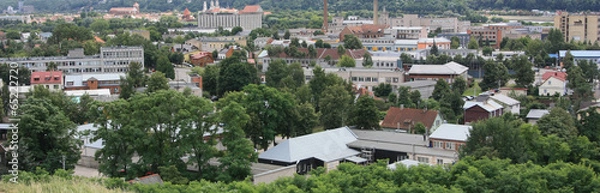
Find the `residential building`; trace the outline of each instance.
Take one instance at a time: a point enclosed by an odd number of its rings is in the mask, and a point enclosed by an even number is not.
[[[470,130],[472,130],[471,126],[451,124],[443,124],[429,136],[430,145],[435,149],[441,149],[454,151],[458,152],[466,143],[470,133]]]
[[[66,75],[65,80],[64,86],[66,91],[73,90],[89,90],[106,89],[110,89],[111,94],[120,94],[120,83],[121,77],[126,77],[125,73],[108,73],[104,74],[88,74]]]
[[[471,38],[474,38],[482,44],[485,45],[487,41],[488,42],[492,48],[499,49],[500,49],[500,44],[502,40],[504,31],[499,29],[494,29],[481,28],[477,29],[473,29],[467,30],[467,34],[469,34]]]
[[[245,36],[223,36],[221,37],[201,37],[197,39],[201,42],[200,50],[208,52],[211,52],[215,50],[220,50],[226,48],[230,45],[234,45],[245,46],[247,45],[246,39],[248,38]]]
[[[263,66],[262,71],[266,72],[268,68],[270,62],[277,59],[282,59],[288,64],[295,62],[299,63],[303,66],[309,66],[311,62],[316,62],[317,65],[324,67],[328,67],[335,66],[341,57],[335,48],[316,48],[316,56],[311,58],[308,53],[308,48],[298,48],[298,52],[304,53],[305,57],[292,57],[283,52],[273,56],[263,57]],[[345,55],[349,56],[357,61],[356,66],[358,67],[362,67],[362,60],[365,53],[369,53],[363,49],[350,50],[352,49],[346,49]]]
[[[465,80],[469,79],[467,74],[468,68],[458,63],[454,62],[449,62],[443,65],[413,65],[410,69],[407,74],[407,80],[413,81],[418,80],[434,80],[443,79],[450,84],[453,83],[455,78],[461,77]]]
[[[470,40],[470,35],[466,33],[442,33],[435,36],[438,37],[445,38],[451,41],[452,37],[457,37],[459,40],[459,48],[466,48],[468,47],[468,43]]]
[[[386,25],[364,24],[363,25],[357,26],[347,26],[339,33],[340,42],[343,41],[345,35],[353,35],[359,38],[376,38],[383,37],[385,29],[389,27]]]
[[[436,84],[436,81],[432,80],[418,80],[414,81],[406,82],[399,84],[399,86],[404,86],[409,87],[411,91],[418,91],[421,95],[421,99],[425,100],[431,97]]]
[[[33,86],[40,85],[51,91],[62,91],[63,87],[63,76],[62,71],[50,71],[46,72],[33,72],[32,71],[30,80],[31,86]]]
[[[129,31],[130,35],[139,35],[145,39],[148,40],[150,40],[150,32],[147,30],[131,30]]]
[[[554,27],[560,30],[564,36],[566,42],[575,41],[596,42],[600,40],[600,15],[596,14],[578,13],[558,12],[554,18]]]
[[[403,81],[404,76],[404,72],[400,70],[396,70],[367,68],[338,68],[326,67],[322,69],[327,73],[332,73],[340,77],[347,82],[351,80],[353,84],[358,85],[368,90],[369,91],[373,91],[373,88],[378,86],[379,84],[384,83],[391,84],[393,89],[397,89]],[[313,68],[308,67],[304,69],[304,74],[306,77],[306,81],[310,81],[314,76],[313,72]]]
[[[19,21],[23,23],[30,23],[31,21],[31,16],[29,15],[3,15],[5,16],[0,16],[0,20],[17,21]]]
[[[513,114],[518,115],[520,114],[520,107],[521,109],[520,103],[519,101],[510,97],[506,95],[499,94],[495,94],[495,95],[490,96],[490,98],[504,107],[504,113],[509,113],[509,112]]]
[[[536,124],[539,119],[545,115],[550,113],[549,112],[549,111],[545,109],[530,109],[527,115],[526,114],[527,123],[534,124]]]
[[[253,42],[256,49],[262,49],[266,47],[267,45],[272,44],[270,43],[274,40],[270,37],[257,37]]]
[[[564,72],[555,71],[553,72],[547,72],[542,75],[542,82],[540,86],[539,87],[539,96],[551,96],[556,95],[563,96],[567,94],[567,85],[566,87],[567,79],[567,74]]]
[[[434,18],[420,17],[416,14],[403,14],[402,16],[394,18],[388,18],[389,23],[380,23],[382,24],[386,24],[393,27],[418,27],[422,26],[427,28],[429,32],[430,31],[434,31],[439,28],[443,33],[453,33],[464,32],[465,26],[470,26],[470,22],[466,22],[460,21],[455,17],[439,18]]]
[[[140,13],[139,4],[136,2],[135,2],[132,7],[114,7],[109,10],[109,14],[125,16],[123,15],[135,15],[139,13]]]
[[[204,67],[209,64],[214,63],[214,60],[211,52],[200,52],[190,56],[190,63],[194,66]]]
[[[244,9],[240,11],[236,9],[230,8],[223,8],[219,6],[218,0],[215,2],[211,0],[211,5],[207,9],[206,2],[204,2],[204,9],[199,13],[198,18],[198,24],[199,28],[208,28],[215,29],[220,27],[225,28],[232,28],[238,26],[242,27],[245,30],[252,30],[262,27],[262,20],[263,12],[262,8],[258,5],[247,5]]]
[[[83,53],[83,49],[79,49],[71,50],[67,56],[36,57],[18,58],[0,58],[0,62],[15,62],[22,66],[29,68],[32,72],[45,71],[51,62],[57,64],[57,69],[67,75],[72,74],[103,73],[112,73],[127,72],[130,63],[133,62],[144,64],[144,55],[142,47],[100,47],[100,55],[86,56]]]
[[[201,76],[197,74],[191,74],[189,75],[190,77],[190,82],[194,84],[201,89],[203,88],[202,76]]]
[[[465,101],[464,106],[463,104],[464,113],[463,115],[465,124],[469,124],[476,121],[483,120],[494,117],[498,117],[504,114],[504,107],[501,105],[490,99],[488,95],[481,95],[470,101]]]
[[[431,49],[435,44],[438,48],[439,49],[450,49],[450,47],[451,41],[445,38],[422,38],[417,42],[418,44],[418,49]]]
[[[398,132],[404,132],[413,133],[415,132],[414,128],[417,123],[420,123],[424,125],[426,129],[426,133],[431,133],[437,129],[443,122],[442,118],[437,110],[417,109],[412,108],[396,107],[390,107],[384,119],[381,123],[381,127],[385,130],[393,131]]]
[[[396,39],[416,39],[427,38],[428,33],[426,28],[421,26],[416,26],[418,27],[394,27],[390,28],[392,37]]]

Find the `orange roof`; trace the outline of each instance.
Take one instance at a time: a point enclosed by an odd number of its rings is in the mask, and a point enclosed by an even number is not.
[[[239,12],[242,13],[251,13],[262,12],[262,7],[261,9],[260,5],[249,5],[245,6],[243,10]]]
[[[542,78],[544,81],[552,77],[554,77],[560,80],[565,81],[567,77],[567,74],[564,72],[560,72],[556,71],[554,72],[547,72],[542,75]]]
[[[95,41],[99,43],[104,43],[106,42],[99,37],[98,36],[94,36]]]
[[[410,124],[410,128],[415,126],[411,124],[415,124],[419,122],[424,124],[426,128],[431,128],[439,112],[435,110],[428,110],[426,111],[423,109],[406,108],[390,107],[381,125],[382,127],[389,128],[394,128],[407,129]]]
[[[187,7],[184,11],[183,15],[186,16],[192,15],[191,14],[191,13],[188,9]]]
[[[31,82],[29,82],[33,85],[40,84],[62,84],[63,79],[62,72],[63,71],[43,71],[41,72],[32,72],[31,75]]]

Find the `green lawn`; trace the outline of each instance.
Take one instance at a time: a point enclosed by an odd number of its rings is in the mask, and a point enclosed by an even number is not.
[[[479,86],[477,81],[474,81],[474,82],[473,86],[467,89],[463,94],[463,96],[477,96],[482,92],[480,87]]]

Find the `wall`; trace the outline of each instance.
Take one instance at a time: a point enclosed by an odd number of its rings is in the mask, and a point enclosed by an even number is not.
[[[490,117],[490,113],[478,106],[474,106],[464,111],[464,123],[466,124],[475,121],[489,118]]]
[[[253,180],[254,184],[265,183],[269,183],[274,181],[282,177],[290,177],[294,176],[295,173],[296,175],[296,165],[291,165],[286,167],[285,167],[255,175],[253,176]]]
[[[561,96],[563,96],[565,93],[565,83],[561,80],[552,77],[548,79],[539,87],[539,95],[542,96],[546,96],[548,93],[551,97],[552,96],[556,93],[557,93]]]

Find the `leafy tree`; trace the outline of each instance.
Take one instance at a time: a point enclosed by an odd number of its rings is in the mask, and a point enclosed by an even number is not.
[[[455,77],[453,84],[452,82],[451,88],[453,91],[462,95],[467,89],[467,83],[465,79],[461,77],[457,77],[456,79]]]
[[[520,87],[526,87],[530,86],[533,82],[535,78],[535,73],[533,70],[533,64],[528,60],[527,56],[523,55],[512,59],[512,62],[515,69],[515,83]]]
[[[216,65],[210,65],[205,68],[205,72],[202,78],[203,78],[203,92],[207,92],[211,95],[216,96],[217,92],[217,88],[218,78],[220,72],[220,68]]]
[[[312,133],[313,129],[319,124],[319,114],[316,113],[314,108],[312,104],[305,102],[306,103],[301,103],[296,105],[297,121],[293,126],[294,126],[293,131],[296,132],[291,135],[293,136],[300,136]]]
[[[232,34],[236,35],[237,34],[242,31],[243,31],[243,28],[239,26],[236,26],[232,28],[231,33]]]
[[[378,86],[373,88],[374,94],[375,96],[380,97],[384,97],[390,95],[391,91],[392,93],[392,88],[391,84],[381,83]]]
[[[520,129],[524,133],[535,136],[534,139],[528,138],[531,140],[537,139],[539,136],[539,131],[536,131],[529,127],[523,127],[519,128],[520,123],[515,120],[506,119],[503,117],[495,117],[483,121],[474,123],[470,132],[470,136],[467,140],[467,142],[461,154],[462,157],[469,155],[469,156],[495,158],[509,158],[516,163],[523,163],[532,158],[527,156],[536,156],[529,154],[534,152],[529,152],[526,148],[528,142],[532,143],[534,141],[529,141],[522,135]]]
[[[588,101],[593,98],[592,86],[587,81],[582,70],[579,66],[573,66],[568,69],[567,74],[567,81],[568,79],[567,87],[573,90],[573,97],[577,103],[583,102],[584,101]],[[579,104],[578,106],[576,103],[576,107],[578,109]]]
[[[94,31],[95,32],[103,32],[110,29],[110,25],[108,21],[103,19],[95,19],[93,23],[90,25],[90,29]]]
[[[289,30],[286,30],[284,34],[283,38],[287,40],[291,38],[290,37],[291,35]]]
[[[555,108],[557,107],[551,109],[549,114],[545,115],[539,120],[538,120],[537,124],[540,130],[543,135],[549,135],[553,134],[560,138],[565,140],[575,138],[577,135],[577,129],[575,125],[575,121],[574,121],[572,116],[565,110],[561,108]]]
[[[346,34],[345,36],[344,34],[343,46],[344,48],[349,49],[363,49],[363,46],[360,40],[355,36],[351,34]]]
[[[434,85],[434,90],[432,94],[432,98],[439,101],[442,98],[447,94],[451,92],[450,86],[448,84],[444,79],[438,79],[435,86]]]
[[[169,89],[168,80],[163,73],[159,72],[154,72],[150,77],[147,82],[148,84],[146,91],[148,93],[157,92],[155,91],[163,90],[167,90]]]
[[[319,66],[318,66],[313,69],[313,78],[310,80],[309,85],[312,95],[312,101],[315,106],[316,111],[320,113],[321,97],[323,96],[322,94],[327,87],[333,85],[337,84],[342,81],[341,78],[337,77],[336,75],[326,74],[323,69]]]
[[[591,108],[584,111],[579,111],[578,116],[580,120],[578,124],[577,125],[578,133],[588,138],[590,141],[595,142],[600,142],[600,133],[598,132],[597,132],[600,126],[600,113],[598,113],[597,108]]]
[[[321,122],[325,129],[329,129],[336,128],[340,127],[346,124],[346,122],[348,115],[346,112],[349,110],[352,99],[351,96],[345,88],[341,85],[332,85],[334,86],[329,86],[322,92],[321,101],[320,99],[319,104],[321,115]]]
[[[564,68],[568,70],[569,69],[573,66],[574,66],[574,60],[573,56],[570,52],[570,51],[569,49],[566,53],[564,58],[563,59],[563,68]]]
[[[419,103],[421,102],[421,95],[419,90],[414,90],[410,92],[410,99],[414,106],[414,104],[420,105],[416,107],[418,108],[422,108]]]
[[[19,126],[19,143],[16,152],[19,156],[19,170],[32,171],[39,167],[52,173],[64,165],[66,169],[73,169],[80,156],[79,146],[82,145],[80,140],[76,139],[76,125],[56,106],[52,104],[50,100],[36,97],[29,97],[18,110]],[[11,147],[16,147],[17,144],[12,144]],[[13,135],[10,132],[8,136]]]
[[[211,53],[213,60],[217,60],[218,58],[218,54],[219,54],[217,50],[215,48],[215,51],[214,49],[212,53]]]
[[[339,45],[337,48],[337,53],[340,57],[341,59],[341,56],[346,54],[346,49],[343,45]]]
[[[508,69],[503,65],[490,60],[489,60],[484,63],[483,68],[485,72],[483,79],[479,84],[482,90],[488,90],[488,89],[500,87],[504,85],[508,82]]]
[[[305,78],[304,71],[300,63],[295,62],[295,63],[290,64],[288,67],[288,73],[289,73],[288,77],[290,77],[294,85],[293,86],[287,85],[288,89],[289,88],[295,89],[305,84]]]
[[[435,42],[434,40],[433,45],[430,51],[431,55],[438,56],[439,54],[439,52],[437,44]]]
[[[217,88],[216,92],[217,96],[223,96],[226,92],[233,91],[240,91],[245,86],[249,84],[258,83],[258,73],[255,67],[244,62],[240,62],[239,57],[230,57],[220,62],[220,69],[219,74],[217,80]]]
[[[267,72],[265,73],[265,77],[267,86],[278,88],[282,87],[281,86],[281,81],[290,74],[288,72],[288,67],[284,60],[278,59],[272,61],[269,65]]]
[[[410,87],[404,86],[402,86],[398,88],[398,91],[397,102],[395,102],[396,106],[398,106],[411,107],[416,106],[414,105],[411,99],[410,91]]]
[[[460,39],[458,37],[454,36],[452,37],[451,38],[451,43],[450,48],[453,49],[458,49],[460,46]]]
[[[493,48],[492,48],[488,46],[484,47],[482,50],[482,54],[485,56],[491,56],[493,51]]]
[[[448,94],[444,94],[443,97],[439,100],[440,106],[440,111],[449,122],[454,122],[454,120],[459,119],[460,119],[463,113],[463,108],[464,102],[462,98],[462,94],[454,92],[448,92]],[[459,122],[460,121],[455,122],[458,124]]]
[[[364,56],[363,54],[363,64],[361,64],[365,67],[372,67],[373,65],[373,61],[371,56],[368,52],[365,52]]]
[[[359,129],[371,130],[375,130],[380,128],[379,121],[379,111],[375,105],[375,102],[373,98],[366,96],[360,96],[354,106],[351,113],[349,116],[350,124],[355,125]]]
[[[308,48],[308,54],[309,58],[316,58],[317,56],[317,51],[313,45],[309,45]]]
[[[224,130],[222,142],[227,149],[219,160],[222,173],[219,174],[219,179],[225,181],[242,180],[251,174],[251,163],[257,161],[257,153],[255,152],[251,141],[245,138],[245,134],[242,128],[252,120],[249,115],[244,112],[244,108],[239,103],[231,102],[220,111],[221,120],[224,120]]]
[[[468,43],[467,47],[469,48],[467,49],[479,49],[479,45],[477,41],[474,37],[471,37],[469,42]]]
[[[414,127],[414,133],[417,134],[426,134],[427,132],[427,130],[424,124],[420,122],[417,122]]]
[[[356,65],[356,61],[351,57],[346,55],[342,55],[338,64],[341,67],[355,67]]]
[[[156,70],[162,72],[165,76],[166,77],[174,80],[175,78],[174,66],[172,64],[169,60],[168,57],[163,55],[159,57],[157,62],[157,66]]]
[[[578,61],[577,65],[580,67],[583,72],[583,75],[585,79],[586,79],[588,83],[593,83],[594,81],[594,79],[600,78],[600,71],[599,71],[597,63],[595,62],[590,61],[586,60],[580,60],[582,61]]]
[[[413,62],[413,60],[411,56],[405,53],[402,53],[400,57],[401,61],[404,63],[408,64],[412,64]]]

